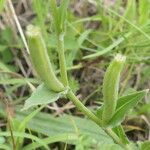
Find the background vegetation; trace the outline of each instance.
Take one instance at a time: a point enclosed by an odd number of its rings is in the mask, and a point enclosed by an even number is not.
[[[58,61],[58,56],[56,48],[56,37],[54,24],[51,15],[50,3],[49,0],[0,0],[0,101],[0,149],[12,149],[15,141],[22,143],[24,137],[23,146],[22,150],[33,149],[38,149],[42,150],[47,149],[75,149],[79,150],[98,149],[98,150],[121,149],[118,145],[116,145],[109,136],[101,130],[92,122],[86,119],[86,117],[76,109],[72,103],[62,98],[57,101],[46,106],[32,109],[25,111],[21,111],[26,100],[41,82],[37,76],[32,66],[28,52],[28,46],[24,35],[27,25],[32,24],[37,25],[41,28],[48,50],[49,55],[57,74],[59,74]],[[65,41],[65,51],[69,80],[69,84],[77,95],[87,107],[93,111],[103,104],[101,87],[104,74],[111,60],[116,53],[121,53],[127,56],[127,63],[122,73],[120,87],[119,96],[124,95],[135,90],[148,89],[150,88],[150,21],[150,0],[105,0],[101,1],[91,0],[70,0],[67,14]],[[124,128],[128,137],[143,148],[149,149],[150,145],[147,141],[150,139],[150,117],[149,119],[150,110],[149,93],[128,115],[123,123]],[[142,140],[145,144],[140,144]]]

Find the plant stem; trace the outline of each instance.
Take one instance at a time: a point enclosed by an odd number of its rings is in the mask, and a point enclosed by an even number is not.
[[[128,144],[121,143],[123,142],[120,140],[120,139],[115,133],[112,129],[108,128],[104,129],[104,128],[102,129],[113,139],[115,143],[119,144],[120,146],[126,150],[131,150],[128,146]]]
[[[84,113],[84,115],[88,116],[88,118],[95,122],[98,126],[102,127],[102,122],[97,116],[84,106],[80,100],[76,97],[72,91],[69,91],[67,95],[67,96],[74,104],[80,111]],[[123,143],[122,142],[112,129],[108,129],[102,128],[114,141],[114,142],[118,144],[123,148],[126,150],[130,150],[128,146],[129,145],[126,145]]]
[[[63,86],[68,86],[68,82],[66,65],[64,51],[64,39],[63,35],[59,35],[58,38],[58,46],[59,58],[60,68],[60,72],[63,84],[65,85]],[[102,127],[102,121],[93,113],[86,107],[84,106],[80,100],[76,97],[74,93],[70,90],[67,94],[67,96],[74,104],[80,111],[84,113],[84,115],[88,116],[88,118],[95,122],[98,126]],[[113,139],[115,143],[119,144],[120,146],[126,150],[129,150],[123,142],[122,144],[122,142],[116,134],[110,129],[105,129],[103,128],[104,131]]]
[[[97,124],[100,126],[102,125],[102,123],[100,119],[88,109],[84,106],[80,100],[76,97],[72,91],[69,91],[67,95],[67,96],[74,104],[77,108],[92,120]]]
[[[64,49],[64,33],[59,33],[61,34],[57,34],[57,47],[59,56],[59,60],[60,70],[61,80],[64,85],[64,86],[68,86],[68,81],[67,72],[65,56]],[[84,115],[88,116],[88,118],[95,122],[98,126],[102,127],[102,120],[101,120],[93,113],[86,107],[82,104],[82,103],[75,95],[72,91],[71,89],[69,92],[68,90],[67,96],[74,104],[80,111],[84,113]],[[103,129],[114,141],[114,142],[118,144],[126,150],[128,150],[128,149],[124,143],[122,143],[122,142],[116,134],[110,129]]]
[[[68,86],[68,82],[67,71],[65,58],[64,47],[64,34],[63,33],[58,35],[57,36],[57,40],[58,44],[57,42],[57,47],[59,55],[59,58],[60,72],[62,83],[65,85],[63,86]]]

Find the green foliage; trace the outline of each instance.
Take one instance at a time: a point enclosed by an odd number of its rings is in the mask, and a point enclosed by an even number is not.
[[[9,146],[2,144],[0,146],[1,149],[6,150],[11,150],[11,148]]]
[[[110,64],[107,70],[106,71],[103,82],[103,97],[104,105],[102,118],[104,126],[105,125],[110,121],[110,120],[115,113],[116,108],[117,104],[118,94],[119,87],[120,75],[121,72],[126,59],[125,56],[118,54]]]
[[[46,41],[47,42],[48,38],[47,40],[48,36],[47,38],[47,33],[46,31],[48,27],[47,27],[45,23],[47,19],[47,15],[49,11],[48,12],[49,8],[49,4],[48,6],[47,4],[49,0],[43,0],[45,1],[41,0],[32,0],[33,11],[36,13],[37,17],[35,19],[35,24],[39,24],[38,25],[41,29],[43,35],[44,35],[43,37]]]
[[[120,44],[126,39],[124,38],[128,38],[131,34],[132,33],[128,33],[124,35],[122,35],[124,36],[119,38],[110,45],[102,50],[103,51],[99,51],[93,54],[88,55],[83,57],[84,59],[95,58],[105,54],[109,52],[119,45]]]
[[[140,148],[140,150],[149,150],[150,146],[150,141],[147,141],[143,142],[139,142],[138,144]]]
[[[145,104],[141,107],[139,109],[137,113],[140,114],[150,114],[150,108],[149,110],[150,106],[150,103],[147,103]]]
[[[25,138],[29,139],[34,140],[39,143],[43,146],[44,146],[46,150],[48,150],[49,149],[47,145],[40,139],[33,135],[25,133],[19,132],[15,132],[14,130],[13,135],[14,137],[18,137]],[[0,136],[11,137],[11,136],[10,132],[2,132],[1,131]],[[12,149],[12,148],[11,147],[11,149]]]
[[[127,6],[124,16],[129,20],[133,22],[135,21],[136,17],[136,8],[137,8],[136,4],[136,0],[129,0],[131,1],[127,1]]]
[[[43,107],[42,105],[41,107],[33,111],[29,114],[28,114],[20,123],[18,119],[16,119],[18,122],[17,126],[17,130],[15,131],[21,132],[25,132],[25,129],[29,121],[35,116],[36,116],[36,115]],[[16,145],[17,149],[20,149],[22,146],[24,140],[25,139],[21,137],[17,137],[16,140]]]
[[[70,87],[73,91],[75,94],[76,92],[79,88],[79,84],[77,80],[76,80],[72,77],[69,78],[69,83]]]
[[[67,88],[66,91],[64,91],[57,93],[48,89],[44,84],[42,84],[35,90],[37,91],[34,91],[30,98],[27,99],[23,108],[23,110],[29,109],[31,107],[39,105],[42,105],[54,102],[55,101],[64,96],[65,96],[66,92],[67,94]]]
[[[148,22],[150,13],[149,6],[150,8],[150,1],[148,0],[140,0],[139,3],[139,23],[142,25],[146,24]]]
[[[26,53],[16,30],[12,31],[15,27],[13,14],[9,16],[9,10],[5,9],[5,12],[0,16],[2,20],[0,24],[0,81],[2,92],[0,90],[0,100],[2,94],[2,102],[7,99],[13,103],[16,113],[16,117],[12,117],[11,123],[13,132],[13,136],[16,143],[16,150],[41,149],[50,149],[50,144],[57,142],[62,142],[58,148],[67,149],[67,146],[74,145],[76,150],[107,149],[105,150],[126,149],[138,149],[145,150],[149,149],[149,141],[142,142],[138,142],[138,146],[129,141],[121,124],[126,116],[129,117],[133,115],[137,117],[142,114],[148,119],[150,105],[148,100],[149,96],[138,105],[139,101],[146,95],[146,90],[140,92],[139,90],[147,88],[150,74],[149,60],[150,53],[149,48],[150,44],[149,27],[149,13],[150,0],[134,0],[122,1],[116,0],[115,3],[105,1],[75,1],[63,0],[59,1],[53,0],[32,0],[31,7],[22,3],[17,1],[13,2],[20,22],[24,30],[24,25],[29,22],[40,27],[42,35],[38,46],[33,42],[29,43],[31,59],[37,73],[44,83],[42,85],[40,80],[32,76],[35,75],[29,59]],[[106,85],[108,91],[105,95],[109,95],[107,99],[110,103],[111,107],[106,111],[106,104],[99,101],[101,107],[96,110],[97,104],[94,99],[90,100],[86,103],[87,107],[82,104],[82,100],[78,100],[75,94],[69,97],[69,93],[78,91],[78,97],[85,95],[79,94],[80,90],[84,91],[83,84],[79,84],[82,77],[82,69],[74,72],[73,70],[83,67],[83,71],[93,68],[103,74],[105,68],[110,60],[109,58],[119,52],[127,56],[127,64],[122,77],[119,95],[118,91],[119,85],[118,80],[120,79],[116,74],[113,67],[114,74],[113,78],[108,77],[109,81]],[[73,115],[67,115],[56,117],[51,116],[56,110],[50,110],[44,106],[57,100],[62,97],[70,99],[82,113],[95,122],[96,124],[85,118],[74,117]],[[0,149],[12,150],[12,136],[9,130],[8,125],[4,125],[0,134]],[[78,114],[75,108],[71,109],[65,109],[63,113],[74,114]],[[101,121],[106,119],[104,112],[108,113],[109,120],[103,127]],[[0,108],[1,115],[0,118],[6,120],[6,111]],[[57,81],[61,84],[67,85],[66,89],[57,90],[58,86]],[[0,0],[0,11],[2,13],[6,0]],[[29,109],[25,112],[21,112],[22,101],[26,99],[24,109]],[[27,85],[33,90],[35,86],[39,85],[29,98],[30,89],[25,85]],[[85,84],[87,88],[90,83],[87,77]],[[35,110],[27,108],[34,107],[39,107],[36,105],[43,105]],[[61,104],[62,108],[65,101],[59,101],[57,105]],[[19,14],[19,7],[24,7],[23,11]],[[93,98],[102,99],[101,92],[99,97],[93,96]],[[21,108],[17,109],[17,103],[21,104]],[[50,66],[51,71],[47,71],[47,66]],[[41,109],[43,113],[36,115]],[[61,76],[60,81],[55,75]],[[29,11],[33,8],[33,14]],[[116,87],[113,81],[117,81]],[[29,15],[29,19],[24,17]],[[130,110],[134,110],[129,115]],[[10,24],[10,27],[4,24]],[[123,96],[117,97],[123,93]],[[45,53],[43,58],[42,52]],[[99,65],[94,65],[98,62]],[[51,86],[54,85],[55,89]]]
[[[11,65],[11,64],[13,61],[13,55],[11,51],[10,50],[11,47],[19,46],[16,44],[15,46],[14,42],[13,33],[11,29],[10,28],[6,28],[6,29],[0,31],[0,56],[1,63],[2,65],[1,64],[0,68],[3,69],[7,68],[12,71],[16,71],[16,66]]]
[[[62,0],[60,5],[58,8],[55,0],[50,0],[50,6],[53,17],[54,24],[56,32],[58,35],[65,31],[65,24],[67,11],[66,11],[68,7],[69,0]]]
[[[0,137],[0,144],[6,143],[5,142],[5,138],[4,137]]]
[[[117,134],[124,144],[129,144],[129,141],[126,135],[122,126],[120,124],[118,127],[117,125],[114,129],[113,127],[113,131]]]
[[[3,9],[5,4],[5,0],[0,0],[0,14]]]
[[[114,114],[110,120],[111,121],[107,124],[110,124],[110,126],[116,126],[120,124],[123,120],[125,116],[129,110],[136,106],[137,103],[147,94],[148,90],[144,90],[144,91],[135,92],[135,93],[121,97],[117,100],[117,104],[115,113]]]
[[[77,117],[69,115],[66,115],[56,118],[53,116],[49,114],[45,113],[38,113],[35,117],[31,119],[29,123],[27,125],[28,128],[39,133],[46,135],[50,137],[59,135],[68,134],[74,135],[76,137],[75,140],[77,140],[78,135],[85,135],[94,139],[98,142],[101,142],[113,144],[113,142],[109,136],[100,128],[95,124],[89,120],[84,118]],[[30,111],[22,112],[17,111],[17,117],[19,120],[23,120],[26,117]],[[73,143],[71,144],[75,143],[69,139],[68,138],[68,143]]]
[[[59,25],[60,31],[65,31],[65,25],[67,16],[67,12],[69,1],[70,0],[62,0],[60,5],[58,9],[59,13],[58,16],[59,14]]]
[[[99,118],[102,119],[103,112],[104,108],[104,105],[101,106],[101,107],[97,109],[96,113]]]
[[[29,44],[30,55],[32,60],[33,66],[34,64],[35,69],[42,80],[49,89],[55,91],[63,91],[64,88],[61,82],[56,77],[54,72],[50,61],[48,55],[46,47],[42,36],[41,33],[40,29],[31,25],[29,25],[27,29],[28,44]]]

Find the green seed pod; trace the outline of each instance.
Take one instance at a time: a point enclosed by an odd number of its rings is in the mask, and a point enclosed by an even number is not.
[[[120,74],[121,72],[126,59],[126,57],[121,55],[122,54],[117,54],[113,61],[110,64],[107,70],[106,71],[103,82],[103,93],[104,107],[102,117],[103,123],[105,126],[112,117],[114,115],[117,103],[118,95],[119,86]]]
[[[33,64],[37,73],[41,79],[45,84],[48,88],[54,91],[59,92],[64,90],[64,86],[63,85],[57,78],[54,72],[50,61],[48,55],[46,46],[43,39],[39,28],[32,25],[30,25],[27,27],[27,31],[26,33],[28,41],[29,48],[30,54],[32,61]]]

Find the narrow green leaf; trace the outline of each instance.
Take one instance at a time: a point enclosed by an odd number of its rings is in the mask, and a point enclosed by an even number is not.
[[[48,145],[49,144],[62,141],[66,143],[67,141],[76,140],[78,139],[78,136],[73,134],[59,134],[61,135],[57,135],[51,136],[47,138],[42,139],[42,141]],[[30,144],[29,144],[24,147],[23,150],[27,150],[36,149],[43,146],[44,145],[39,144],[41,143],[35,142]]]
[[[15,137],[19,137],[26,138],[37,141],[39,143],[44,146],[46,150],[49,150],[48,146],[43,142],[45,141],[41,141],[43,140],[33,135],[29,134],[22,132],[24,133],[20,132],[15,132],[14,130],[13,135]],[[0,132],[0,136],[9,137],[11,136],[11,134],[8,130],[8,133],[7,131],[5,132]]]
[[[110,144],[104,143],[100,143],[97,150],[123,150],[123,148],[116,144]]]
[[[144,31],[142,30],[144,29],[142,29],[136,25],[134,24],[130,21],[124,17],[120,14],[116,12],[112,9],[109,9],[109,7],[106,8],[105,6],[106,9],[113,14],[118,17],[121,18],[131,26],[136,30],[138,31],[148,39],[150,40],[150,36]],[[102,3],[97,3],[102,7],[103,6]],[[130,33],[131,35],[131,32]]]
[[[0,136],[0,144],[4,144],[5,142],[5,138],[2,136]]]
[[[7,72],[11,72],[11,71],[7,66],[6,64],[1,61],[0,62],[0,69]]]
[[[150,114],[150,103],[147,103],[145,104],[141,107],[139,108],[138,113],[139,114]]]
[[[148,22],[149,20],[150,8],[149,10],[150,6],[150,0],[139,0],[139,23],[142,25]]]
[[[39,0],[32,0],[32,4],[33,10],[36,14],[36,19],[35,17],[36,21],[36,25],[37,23],[40,27],[42,31],[43,37],[45,40],[47,37],[46,26],[45,22],[49,9],[49,5],[46,5],[48,1],[46,0],[45,1]]]
[[[75,117],[77,116],[64,115],[59,117],[55,117],[51,114],[44,113],[39,111],[38,115],[34,116],[29,122],[26,127],[28,129],[41,134],[42,134],[49,137],[44,139],[39,139],[46,144],[60,141],[62,142],[69,143],[74,145],[79,138],[79,137],[83,135],[91,138],[90,143],[92,144],[93,142],[99,145],[99,146],[104,145],[108,145],[108,147],[113,145],[115,144],[113,140],[97,125],[93,122],[85,118]],[[31,110],[25,111],[20,112],[20,108],[15,107],[17,119],[21,121],[32,112]],[[15,132],[15,136],[23,137],[32,139],[35,141],[35,145],[33,143],[33,146],[42,146],[44,144],[32,137],[23,134],[23,136],[18,135],[17,136]],[[4,117],[6,116],[6,113],[4,113],[4,109],[0,104],[0,115]],[[67,141],[67,139],[65,135],[69,136],[71,135]],[[61,138],[59,137],[64,137],[65,138]]]
[[[33,78],[5,78],[7,79],[2,79],[0,80],[0,84],[6,85],[11,84],[12,85],[19,84],[23,85],[29,83],[38,84],[41,82]]]
[[[82,33],[78,39],[78,42],[79,46],[82,46],[83,43],[87,38],[92,31],[93,30],[89,29],[87,30],[86,30]]]
[[[123,120],[126,114],[127,113],[128,113],[130,109],[131,109],[145,96],[148,91],[149,90],[144,90],[142,91],[141,91],[128,95],[121,97],[118,99],[117,105],[115,113],[111,119],[109,123],[109,126],[114,127],[120,124]]]
[[[0,13],[3,9],[5,4],[5,0],[0,0]]]
[[[55,28],[55,29],[58,35],[60,33],[60,29],[59,18],[58,10],[56,0],[50,0],[50,7],[51,11],[54,24]]]
[[[0,149],[5,150],[13,150],[7,145],[1,144],[0,147]]]
[[[83,118],[75,117],[76,116],[65,115],[57,118],[50,114],[40,112],[40,113],[30,120],[28,124],[27,123],[27,128],[31,130],[51,137],[55,135],[65,134],[69,134],[80,135],[80,134],[89,136],[96,140],[97,142],[101,141],[102,142],[107,142],[105,143],[110,144],[114,143],[112,139],[97,125],[93,122],[87,119]],[[30,112],[30,110],[28,111],[22,111],[24,112],[17,111],[17,117],[19,120],[23,120],[23,118],[27,116]]]
[[[83,59],[87,59],[94,58],[98,57],[107,53],[114,49],[114,48],[118,46],[125,41],[125,39],[129,37],[131,34],[131,32],[128,33],[124,35],[124,36],[119,38],[110,45],[102,50],[95,53],[91,54],[88,55],[83,57]]]
[[[144,142],[140,142],[138,143],[140,150],[149,150],[150,148],[150,141],[146,141]]]
[[[60,29],[62,33],[65,29],[65,24],[67,16],[67,10],[69,2],[69,0],[62,0],[61,3],[60,7],[59,8],[59,17],[60,23],[59,21],[60,27]]]
[[[124,144],[129,144],[129,141],[124,131],[122,126],[120,125],[114,128],[113,129],[113,130],[118,136],[122,141]]]
[[[134,21],[136,16],[136,9],[137,5],[136,7],[136,1],[134,0],[129,0],[131,1],[127,1],[127,6],[124,17],[131,21]]]
[[[34,93],[33,91],[33,93],[29,99],[27,99],[23,108],[23,110],[29,109],[29,108],[34,106],[47,104],[55,101],[59,99],[59,98],[64,96],[67,92],[67,90],[57,93],[53,91],[51,91],[43,84],[42,84],[39,86],[38,87]]]
[[[25,132],[25,129],[28,122],[41,110],[44,106],[42,106],[37,109],[33,111],[22,120],[20,124],[17,124],[17,131],[20,132]],[[21,147],[23,142],[23,138],[21,137],[17,137],[16,140],[16,146],[19,150]]]
[[[102,121],[102,116],[104,108],[104,105],[101,106],[101,107],[97,109],[96,113],[97,117],[101,119]]]

